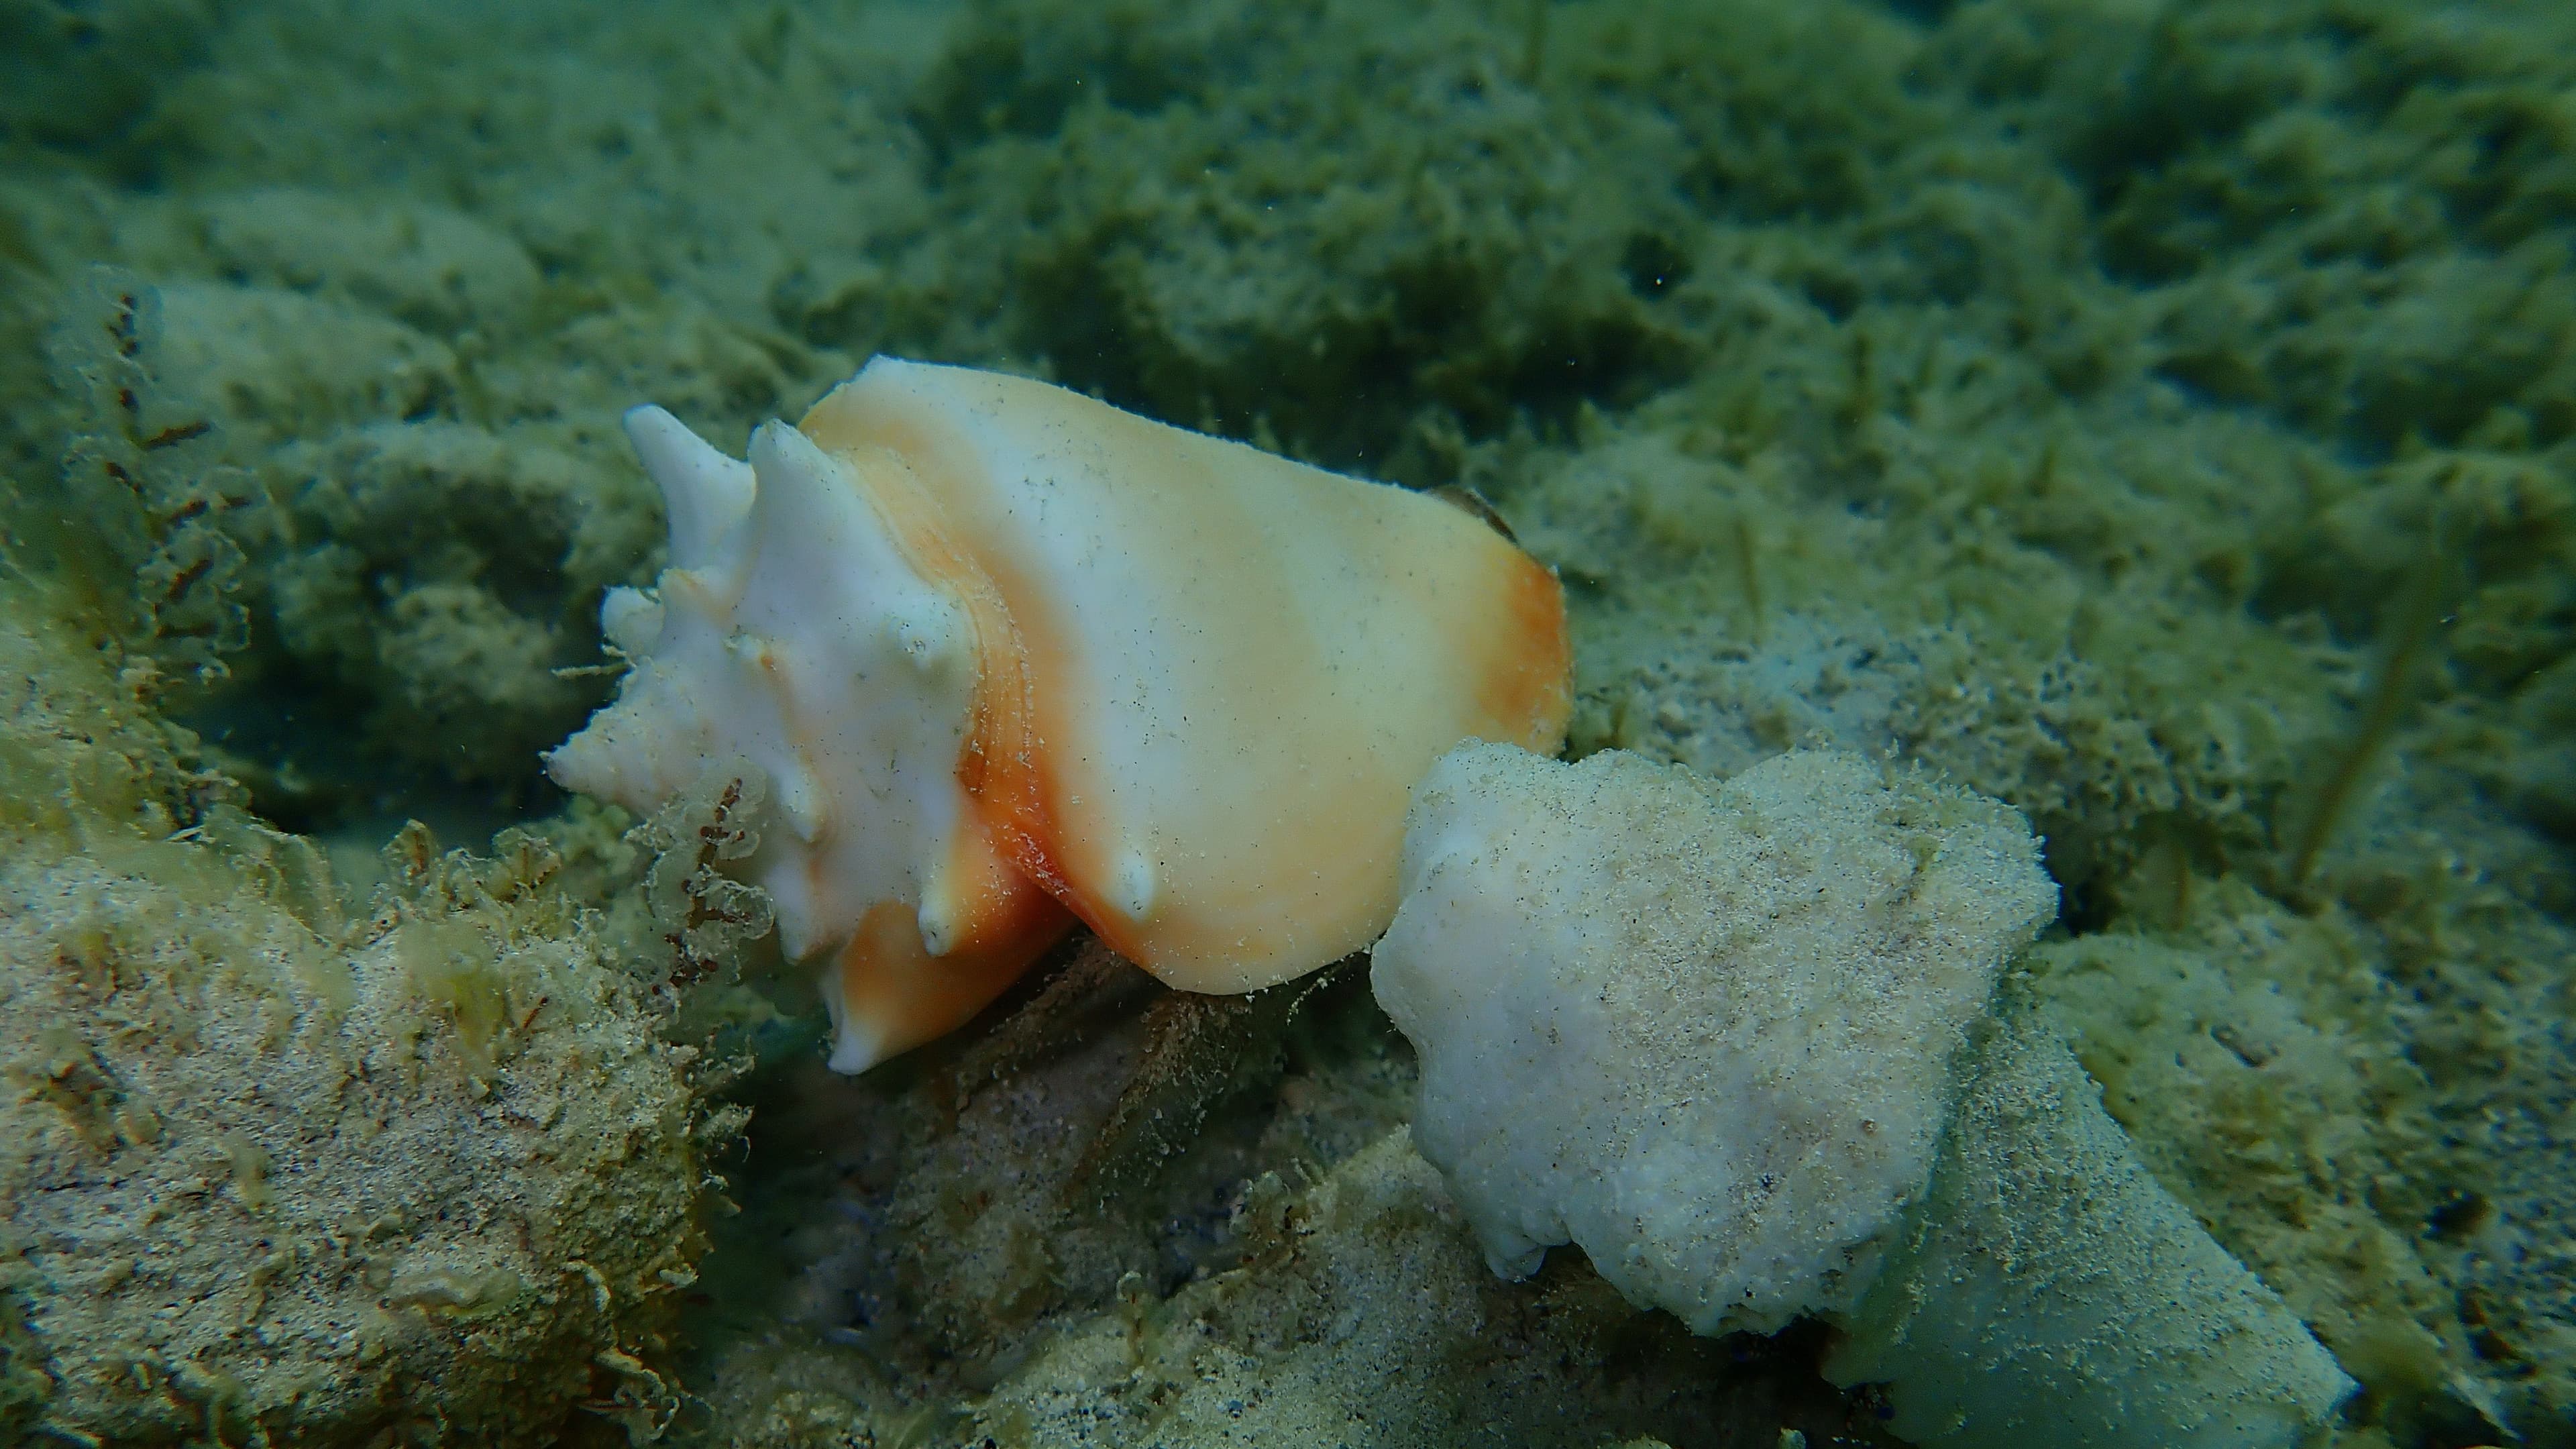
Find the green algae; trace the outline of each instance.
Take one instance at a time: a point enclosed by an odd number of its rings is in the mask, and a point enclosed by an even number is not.
[[[53,598],[10,582],[5,650],[13,677],[46,681],[0,728],[18,799],[44,808],[10,812],[0,892],[0,1056],[11,1088],[0,1186],[10,1206],[9,1408],[28,1432],[76,1442],[410,1443],[461,1430],[495,1442],[551,1442],[575,1409],[618,1388],[593,1382],[600,1354],[668,1360],[678,1300],[701,1251],[705,1153],[739,1119],[704,1107],[691,1050],[662,1041],[648,992],[546,879],[545,853],[483,861],[412,845],[373,897],[351,901],[310,843],[269,830],[220,800],[227,782],[179,765],[189,741],[158,726]]]
[[[277,533],[277,513],[223,450],[238,445],[169,381],[160,291],[129,275],[92,271],[74,281],[55,327],[56,414],[71,433],[54,476],[13,479],[4,501],[10,547],[0,581],[0,657],[16,682],[0,732],[0,1077],[9,1087],[0,1195],[9,1205],[0,1423],[14,1436],[78,1443],[401,1443],[464,1432],[494,1442],[563,1442],[607,1422],[665,1423],[677,1409],[652,1366],[672,1361],[679,1294],[694,1279],[713,1187],[705,1160],[739,1126],[740,1112],[711,1104],[698,1050],[667,1039],[666,976],[558,887],[553,849],[525,832],[503,832],[490,859],[442,852],[417,824],[395,838],[372,893],[343,889],[322,846],[262,822],[195,733],[168,721],[238,686],[229,664],[250,648],[254,564]]]
[[[550,969],[638,988],[773,1064],[745,1085],[793,1168],[755,1150],[768,1251],[718,1261],[743,1295],[667,1380],[667,1361],[594,1342],[583,1390],[710,1443],[1167,1441],[1306,1434],[1337,1398],[1386,1406],[1372,1442],[1462,1442],[1500,1345],[1587,1362],[1618,1346],[1652,1366],[1626,1384],[1522,1366],[1508,1401],[1569,1443],[1713,1424],[1877,1433],[1867,1396],[1845,1401],[1766,1348],[1750,1378],[1599,1303],[1570,1271],[1535,1300],[1478,1280],[1472,1249],[1388,1136],[1410,1063],[1363,999],[1324,989],[1234,1098],[1206,1110],[1197,1145],[1065,1216],[1088,1130],[1109,1122],[1146,1033],[1119,1010],[1052,1023],[1058,1054],[1022,1053],[957,1096],[934,1063],[854,1087],[809,1079],[781,981],[735,979],[757,908],[588,807],[548,820],[531,755],[604,695],[597,594],[654,568],[659,534],[614,419],[656,400],[718,440],[789,415],[875,350],[1013,367],[1179,422],[1413,484],[1467,482],[1561,572],[1575,609],[1578,748],[1623,746],[1723,774],[1805,742],[1897,752],[2026,811],[2047,837],[2063,928],[2027,968],[2166,1190],[2315,1326],[2365,1391],[2345,1443],[2576,1442],[2575,1179],[2565,1141],[2576,950],[2576,52],[2564,7],[1639,4],[569,5],[503,15],[282,3],[8,9],[12,64],[54,53],[115,83],[1,88],[12,560],[66,637],[28,646],[43,734],[0,738],[6,828],[150,887],[218,977],[246,941],[324,941],[260,997],[342,1016],[367,995],[335,933],[363,914],[315,881],[374,873],[373,848],[407,814],[476,839],[518,823],[561,861],[528,900],[441,904],[394,955],[466,932],[403,968],[416,1040],[467,1100],[533,1048],[511,1026]],[[202,1130],[266,1154],[256,1190],[294,1211],[293,1155],[241,1126],[148,1117],[78,1053],[30,1050],[28,1111],[55,1114],[66,1148],[136,1154],[127,1136]],[[0,1287],[0,1424],[42,1372],[22,1278]],[[454,1262],[416,1311],[461,1322],[519,1299],[481,1260]],[[554,1402],[507,1375],[456,1379],[458,1403]],[[184,1389],[199,1408],[262,1402],[256,1376]],[[159,310],[126,357],[114,298]],[[222,871],[152,843],[192,827]],[[513,1266],[560,1313],[579,1291]]]

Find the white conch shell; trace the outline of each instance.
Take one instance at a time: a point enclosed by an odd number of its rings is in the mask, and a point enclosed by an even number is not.
[[[1433,498],[1323,472],[1021,378],[879,358],[790,428],[774,421],[755,433],[748,465],[723,457],[658,408],[629,414],[629,436],[668,500],[672,559],[654,597],[619,589],[603,604],[603,630],[637,661],[618,702],[547,759],[563,785],[646,810],[739,761],[766,773],[783,820],[750,866],[777,901],[784,948],[797,958],[835,950],[836,1069],[853,1072],[956,1026],[985,1005],[1077,916],[1120,953],[1185,990],[1241,992],[1304,973],[1368,945],[1394,912],[1403,821],[1413,784],[1438,755],[1470,736],[1554,750],[1570,707],[1562,595],[1553,576],[1475,518]]]

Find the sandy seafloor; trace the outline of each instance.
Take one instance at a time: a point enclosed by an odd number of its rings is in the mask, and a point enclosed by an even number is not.
[[[1529,0],[768,4],[715,0],[0,0],[0,437],[10,491],[0,746],[0,1441],[41,1443],[1346,1444],[1885,1443],[1878,1404],[1816,1378],[1817,1331],[1706,1342],[1621,1303],[1570,1248],[1523,1285],[1488,1274],[1437,1177],[1403,1138],[1413,1065],[1357,974],[1217,1008],[1081,957],[958,1037],[857,1082],[824,1073],[810,988],[684,897],[706,811],[649,831],[551,790],[533,762],[613,690],[594,622],[601,589],[653,577],[662,524],[616,419],[653,400],[729,448],[882,353],[1032,372],[1166,420],[1400,483],[1473,485],[1566,580],[1577,643],[1576,753],[1619,746],[1723,776],[1799,744],[1894,754],[2021,808],[2044,837],[2063,912],[2019,967],[2160,1182],[2285,1299],[2362,1387],[2325,1437],[2355,1445],[2576,1444],[2576,11],[2563,3]]]

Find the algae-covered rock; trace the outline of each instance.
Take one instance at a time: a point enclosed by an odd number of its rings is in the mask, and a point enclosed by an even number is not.
[[[351,308],[349,285],[303,291],[204,284],[155,285],[102,267],[64,288],[53,308],[53,365],[71,442],[56,493],[28,498],[22,565],[85,595],[85,607],[169,664],[232,680],[184,702],[267,808],[305,824],[379,815],[423,777],[448,792],[465,781],[514,802],[536,787],[535,752],[567,732],[607,691],[596,622],[599,591],[634,577],[656,546],[651,492],[628,465],[604,466],[576,428],[539,425],[508,432],[418,414],[456,381],[447,347],[387,316]]]
[[[423,422],[370,425],[285,454],[276,471],[297,480],[282,499],[289,537],[261,553],[278,651],[315,685],[358,705],[353,733],[378,752],[450,778],[523,785],[537,751],[561,737],[606,691],[600,672],[581,670],[598,659],[597,600],[602,589],[626,580],[651,549],[650,511],[633,476],[602,471],[581,456],[461,424]]]
[[[2413,434],[2449,443],[2501,413],[2518,414],[2552,442],[2576,424],[2576,297],[2562,260],[2576,188],[2565,158],[2572,124],[2564,103],[2570,19],[2559,7],[2498,5],[2439,12],[2387,0],[2351,6],[2297,1],[2253,7],[2138,7],[2048,4],[1972,8],[1935,43],[1940,66],[2054,149],[2092,194],[2097,256],[2114,276],[2154,289],[2158,370],[2222,400],[2277,408],[2307,425],[2387,445]]]
[[[1820,1442],[1885,1443],[1866,1412],[1836,1401],[1799,1366],[1804,1344],[1739,1344],[1732,1353],[1629,1306],[1580,1265],[1553,1266],[1533,1290],[1505,1286],[1484,1269],[1471,1233],[1439,1176],[1397,1127],[1303,1189],[1268,1174],[1247,1186],[1235,1220],[1244,1242],[1242,1264],[1158,1298],[1138,1285],[1114,1309],[1063,1333],[975,1407],[968,1435],[1032,1447],[1338,1443],[1356,1449],[1438,1444],[1594,1448],[1651,1430],[1675,1442],[1774,1442],[1780,1425],[1800,1425]]]
[[[1595,104],[1552,110],[1537,86],[1522,25],[1466,6],[1391,13],[1362,5],[1128,7],[1068,30],[1053,5],[1011,2],[975,6],[917,99],[922,131],[946,162],[950,214],[853,308],[827,288],[803,309],[809,333],[850,346],[895,345],[1042,360],[1060,381],[1175,422],[1247,436],[1262,428],[1297,454],[1399,477],[1440,471],[1420,448],[1443,432],[1493,433],[1526,405],[1569,411],[1578,400],[1633,401],[1682,368],[1689,348],[1652,302],[1665,285],[1684,208],[1668,189],[1637,184],[1727,148],[1653,116],[1646,37],[1614,27],[1563,42],[1568,88],[1601,81]],[[1759,48],[1788,33],[1826,58],[1817,30],[1758,16]],[[1643,92],[1623,105],[1612,75]]]
[[[2031,1015],[2007,1012],[1968,1061],[1968,1081],[1914,1226],[1825,1362],[1836,1382],[1884,1381],[1893,1401],[1895,1431],[1912,1443],[2000,1449],[2029,1444],[2216,1448],[2289,1445],[2313,1430],[2351,1390],[2352,1383],[2271,1290],[2236,1261],[2147,1173],[2066,1048]]]
[[[397,843],[392,884],[353,913],[313,845],[266,829],[222,800],[225,782],[179,768],[173,742],[41,596],[11,584],[0,646],[23,689],[0,733],[7,863],[0,880],[0,1063],[13,1090],[0,1103],[0,1197],[9,1202],[7,1382],[23,1420],[59,1436],[148,1445],[258,1435],[301,1443],[375,1443],[462,1431],[489,1442],[552,1442],[578,1407],[647,1428],[674,1411],[667,1367],[679,1301],[702,1249],[706,1144],[738,1119],[702,1108],[690,1051],[661,1041],[646,978],[625,969],[548,878],[550,853],[523,836],[492,861],[438,855],[418,832]]]
[[[551,878],[556,858],[535,836],[510,834],[494,860],[441,854],[415,826],[388,853],[386,883],[361,905],[337,887],[323,850],[249,817],[231,780],[194,765],[196,738],[156,717],[154,705],[187,696],[173,662],[215,679],[242,638],[224,627],[247,555],[273,522],[213,451],[210,422],[171,406],[151,373],[155,293],[110,283],[70,351],[104,419],[53,487],[19,487],[7,500],[13,535],[62,545],[11,550],[0,644],[15,691],[0,733],[0,1111],[0,1198],[9,1204],[0,1300],[0,1412],[12,1425],[78,1442],[173,1443],[208,1438],[373,1445],[463,1431],[493,1442],[544,1442],[616,1419],[647,1433],[676,1411],[668,1373],[678,1302],[703,1248],[707,1148],[740,1120],[705,1106],[693,1051],[666,1042],[661,957],[635,958]]]
[[[227,7],[217,0],[0,0],[0,128],[50,143],[80,146],[109,141],[147,111],[161,87],[200,57]]]
[[[2576,1162],[2547,1146],[2554,1073],[2565,1057],[2548,1003],[2563,990],[2550,963],[2568,961],[2576,932],[2514,905],[2503,885],[2409,869],[2405,852],[2378,845],[2354,873],[2364,906],[2291,912],[2239,880],[2170,882],[2158,910],[2131,927],[2043,945],[2033,955],[2032,990],[2103,1089],[2103,1105],[2134,1137],[2141,1160],[2236,1255],[2258,1270],[2361,1382],[2368,1413],[2402,1437],[2476,1435],[2529,1424],[2542,1443],[2569,1395],[2565,1299],[2545,1286],[2561,1262]],[[2483,1121],[2472,1131],[2459,1127],[2468,1102]]]
[[[508,329],[536,299],[541,279],[534,264],[515,240],[469,215],[396,197],[368,201],[282,187],[209,200],[202,209],[207,252],[228,276],[300,290],[336,292],[414,327],[449,333],[471,323]]]
[[[393,319],[286,289],[209,283],[178,283],[160,288],[160,332],[154,371],[173,393],[198,400],[237,433],[279,440],[370,417],[412,415],[428,409],[453,385],[454,356],[444,345]]]
[[[2238,882],[2209,887],[2178,932],[2110,932],[2044,945],[2034,953],[2033,988],[2101,1089],[2104,1107],[2129,1130],[2148,1169],[2195,1205],[2230,1249],[2262,1273],[2370,1391],[2409,1413],[2468,1369],[2467,1332],[2426,1255],[2437,1242],[2421,1230],[2444,1206],[2440,1186],[2453,1172],[2426,1107],[2434,1094],[2421,1066],[2403,1052],[2388,1024],[2420,1022],[2422,1012],[2371,971],[2348,924],[2269,908]]]

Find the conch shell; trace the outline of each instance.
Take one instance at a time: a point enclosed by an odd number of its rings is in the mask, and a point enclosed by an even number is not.
[[[654,591],[613,590],[602,607],[607,637],[635,661],[619,699],[546,759],[563,786],[647,811],[725,768],[763,771],[778,812],[747,872],[776,899],[784,949],[797,960],[831,953],[824,987],[839,1032],[830,1064],[852,1073],[954,1028],[992,1000],[1078,917],[1119,953],[1183,990],[1237,993],[1292,978],[1367,946],[1393,917],[1409,792],[1435,759],[1468,737],[1554,752],[1569,714],[1569,648],[1557,579],[1475,516],[1428,496],[1331,474],[1023,378],[878,358],[791,427],[774,421],[755,431],[746,463],[721,454],[660,408],[636,408],[625,425],[669,512],[669,565]]]

